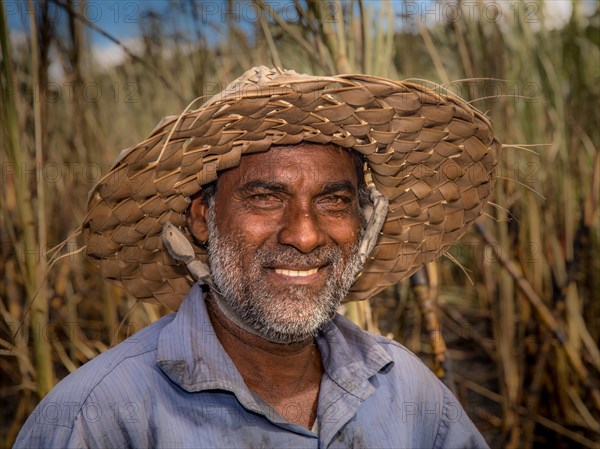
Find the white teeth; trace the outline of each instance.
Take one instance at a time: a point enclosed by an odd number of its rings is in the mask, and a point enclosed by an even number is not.
[[[275,271],[276,273],[292,277],[304,277],[312,275],[318,272],[318,268],[315,268],[303,271],[292,270],[282,269],[276,268]]]

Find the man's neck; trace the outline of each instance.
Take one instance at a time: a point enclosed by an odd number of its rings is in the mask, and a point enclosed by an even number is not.
[[[207,310],[217,337],[225,350],[233,361],[249,389],[273,406],[281,415],[289,421],[311,428],[315,418],[320,382],[323,370],[320,354],[312,338],[304,341],[290,344],[275,343],[247,331],[233,323],[223,312],[216,303],[217,300],[207,295]]]

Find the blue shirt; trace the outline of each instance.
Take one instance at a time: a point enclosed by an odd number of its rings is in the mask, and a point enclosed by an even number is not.
[[[488,446],[455,397],[416,356],[394,341],[367,333],[338,314],[315,338],[322,357],[324,369],[318,401],[317,424],[312,431],[286,421],[267,403],[248,389],[238,371],[215,335],[205,307],[201,289],[196,285],[191,290],[177,313],[164,317],[85,365],[59,383],[29,416],[16,441],[15,448],[82,448],[86,447],[189,448],[477,448]]]

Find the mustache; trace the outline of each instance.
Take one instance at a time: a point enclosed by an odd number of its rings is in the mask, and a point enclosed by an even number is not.
[[[264,267],[270,267],[280,265],[292,265],[301,269],[334,264],[343,261],[344,255],[340,247],[333,245],[321,247],[315,249],[309,253],[304,253],[291,246],[283,245],[276,245],[278,246],[268,248],[262,247],[257,250],[255,254],[254,261]]]

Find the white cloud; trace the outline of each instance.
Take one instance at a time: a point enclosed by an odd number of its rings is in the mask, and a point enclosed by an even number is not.
[[[13,53],[14,52],[28,45],[28,39],[29,39],[27,31],[23,30],[11,30],[9,37]]]
[[[130,53],[137,54],[141,51],[143,45],[141,40],[138,38],[131,38],[121,41],[123,47],[115,43],[111,43],[101,46],[97,45],[92,47],[92,58],[100,67],[113,67],[121,63],[129,57],[123,46],[126,47]]]
[[[549,29],[555,29],[560,28],[568,22],[572,13],[573,7],[571,0],[547,0],[542,3],[543,7],[544,21],[545,27]]]

